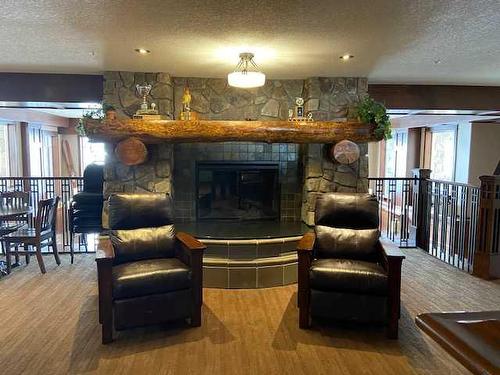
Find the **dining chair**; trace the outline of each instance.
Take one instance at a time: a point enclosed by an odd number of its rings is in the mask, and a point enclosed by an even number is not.
[[[41,272],[46,274],[46,271],[41,251],[42,244],[45,240],[47,246],[52,246],[55,259],[57,264],[60,265],[60,260],[57,247],[56,234],[56,228],[57,208],[60,197],[56,197],[39,201],[34,228],[22,228],[15,231],[4,236],[3,240],[5,244],[6,253],[7,273],[11,273],[11,246],[14,244],[23,244],[23,252],[26,257],[26,262],[29,263],[30,251],[31,247],[35,246],[36,250],[35,252]],[[18,247],[16,247],[16,253],[19,253]]]
[[[30,197],[28,192],[18,191],[8,191],[6,192],[0,192],[0,206],[4,207],[19,208],[23,208],[29,206],[29,201]],[[7,234],[11,233],[28,225],[30,221],[30,215],[25,214],[14,217],[7,220],[0,220],[0,239]],[[1,247],[2,254],[5,254],[4,244],[2,240]],[[16,263],[18,260],[16,257]]]

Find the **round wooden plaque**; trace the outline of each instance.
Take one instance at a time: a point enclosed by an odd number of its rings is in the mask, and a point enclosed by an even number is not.
[[[115,148],[115,154],[120,161],[124,164],[130,166],[142,164],[146,161],[148,153],[145,145],[142,141],[137,138],[131,137],[119,142]]]
[[[333,159],[342,164],[350,164],[355,162],[359,159],[360,155],[360,151],[359,147],[356,143],[347,140],[343,140],[334,145],[331,149],[331,155]]]

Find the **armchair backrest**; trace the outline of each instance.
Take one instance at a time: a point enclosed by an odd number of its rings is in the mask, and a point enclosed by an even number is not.
[[[173,223],[173,210],[171,198],[168,194],[154,193],[146,194],[112,194],[109,199],[109,215],[110,237],[115,253],[115,264],[147,259],[162,258],[167,258],[175,256],[175,229]]]
[[[379,229],[378,202],[375,196],[365,193],[328,193],[320,196],[316,201],[315,220],[315,225],[316,240],[314,252],[316,258],[344,258],[371,261],[376,261],[379,257],[377,245],[380,235]]]
[[[103,190],[104,176],[104,169],[103,165],[95,164],[89,164],[85,169],[83,173],[83,185],[84,183],[83,191],[89,193],[97,193],[102,194]]]

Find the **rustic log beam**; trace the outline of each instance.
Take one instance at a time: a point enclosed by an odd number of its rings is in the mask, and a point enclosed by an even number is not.
[[[378,141],[373,135],[374,125],[355,122],[309,121],[298,122],[290,121],[214,121],[203,120],[191,121],[167,120],[155,120],[111,119],[100,120],[86,120],[84,127],[87,135],[92,141],[103,142],[117,142],[129,137],[135,137],[146,143],[156,143],[169,142],[173,143],[192,142],[218,142],[235,141],[279,143],[331,143],[346,139],[356,142]]]

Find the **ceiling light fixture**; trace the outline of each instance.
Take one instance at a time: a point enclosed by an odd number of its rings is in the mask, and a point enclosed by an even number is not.
[[[344,61],[347,61],[354,58],[354,56],[349,54],[345,54],[339,57],[339,58]]]
[[[145,55],[150,53],[151,51],[147,49],[142,48],[138,48],[134,50],[141,55]]]
[[[235,69],[234,72],[228,74],[228,83],[230,86],[242,88],[251,88],[260,87],[265,84],[265,74],[259,71],[258,67],[253,60],[254,54],[252,53],[240,53],[239,56],[240,60]]]

